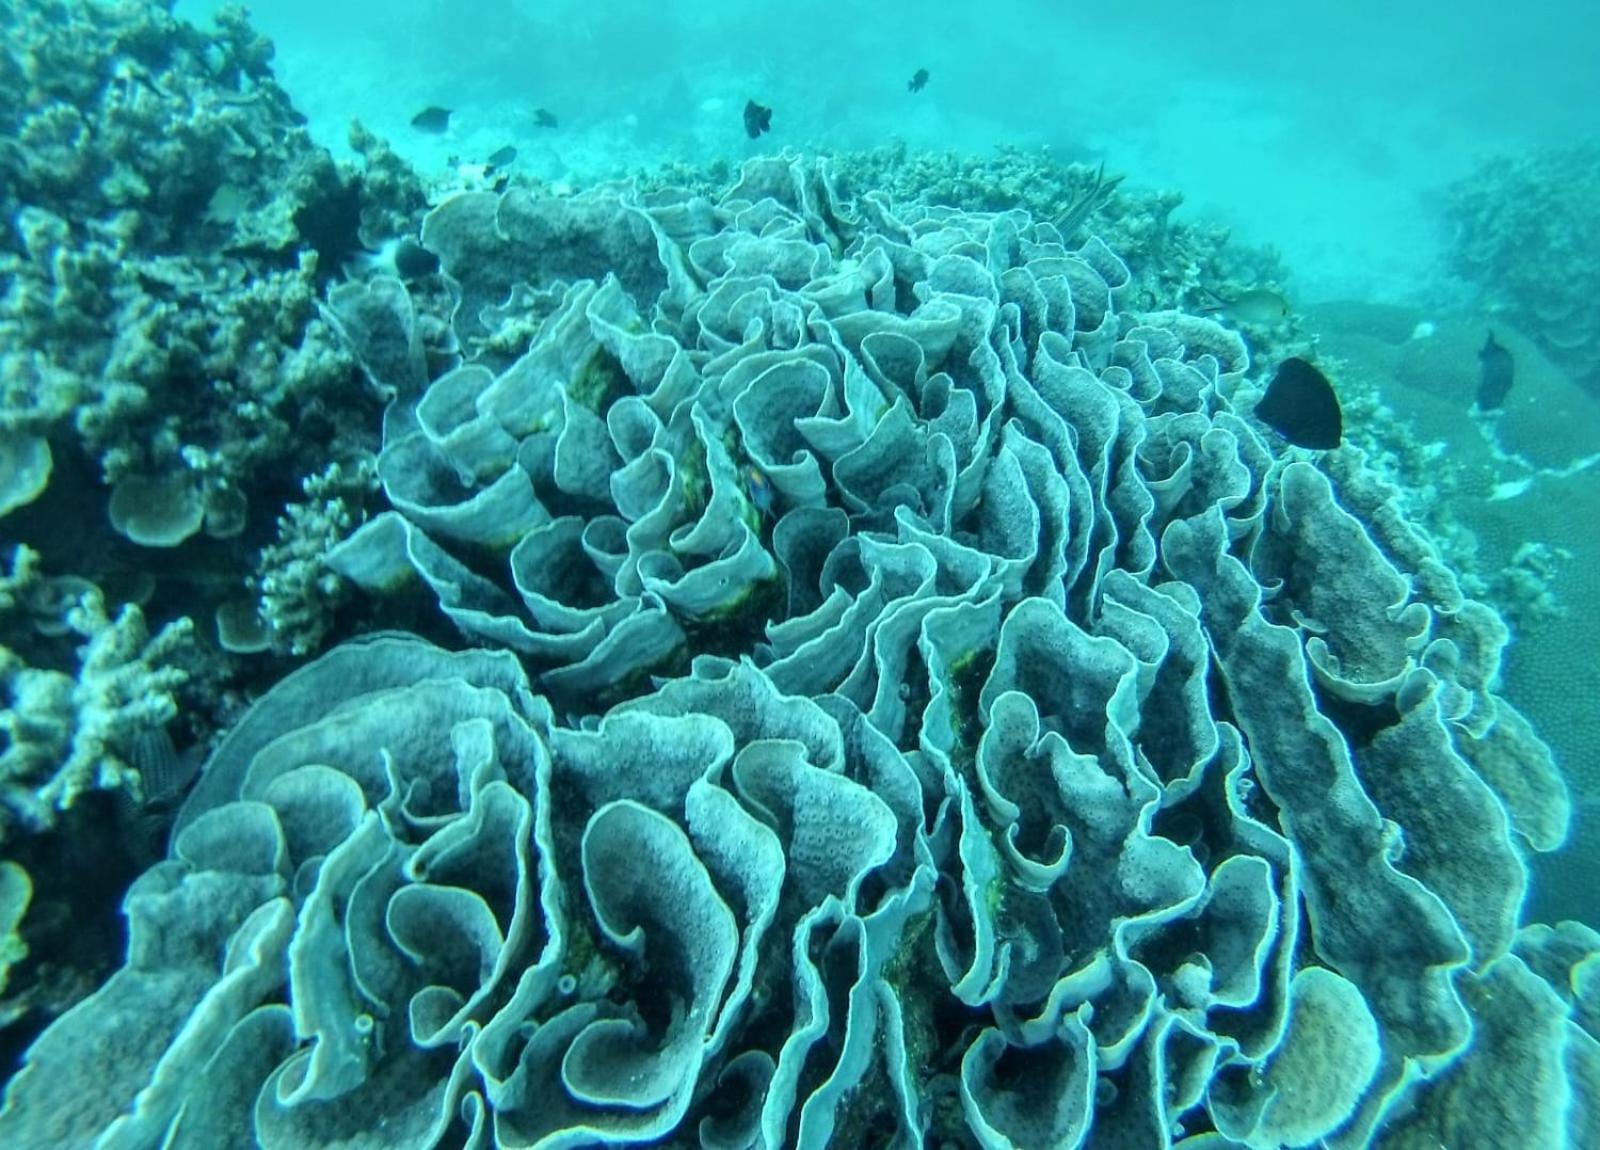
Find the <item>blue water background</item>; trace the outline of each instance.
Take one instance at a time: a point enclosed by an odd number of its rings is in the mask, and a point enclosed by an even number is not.
[[[1595,129],[1600,92],[1600,10],[1583,1],[1520,4],[1352,0],[1340,3],[1150,0],[1138,4],[1039,3],[662,3],[657,0],[270,0],[252,7],[254,22],[277,42],[279,75],[323,142],[339,149],[354,116],[424,168],[481,158],[507,143],[518,146],[525,170],[546,179],[581,178],[673,158],[699,160],[785,146],[858,147],[890,142],[984,153],[997,144],[1050,148],[1059,158],[1103,158],[1133,184],[1183,190],[1186,212],[1230,223],[1240,239],[1279,246],[1294,271],[1297,298],[1423,299],[1438,280],[1437,189],[1490,153],[1570,140]],[[752,145],[743,134],[739,112],[749,97],[775,108],[771,135]],[[433,103],[455,110],[450,135],[423,137],[407,127],[412,114]],[[199,19],[221,6],[213,0],[179,0],[178,14]],[[558,131],[538,130],[531,114],[541,106],[560,118]],[[921,66],[932,74],[926,90],[912,97],[905,82]]]

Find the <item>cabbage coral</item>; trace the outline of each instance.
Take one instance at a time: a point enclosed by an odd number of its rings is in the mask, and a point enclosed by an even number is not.
[[[430,380],[417,347],[416,306],[398,280],[336,289],[328,311],[391,404],[378,472],[392,508],[336,547],[328,562],[371,595],[418,595],[471,649],[389,633],[341,646],[270,690],[216,751],[183,813],[171,854],[130,891],[128,964],[35,1044],[0,1113],[0,1139],[19,1145],[547,1147],[588,1144],[1111,1146],[1411,1145],[1426,1133],[1469,1127],[1481,1138],[1581,1138],[1595,1074],[1590,933],[1518,933],[1528,851],[1558,845],[1570,812],[1544,748],[1493,686],[1506,633],[1369,484],[1350,511],[1327,471],[1268,442],[1247,413],[1255,373],[1237,333],[1183,313],[1126,310],[1126,267],[1098,240],[1075,245],[1024,212],[972,212],[836,195],[823,163],[781,156],[751,161],[726,195],[468,193],[440,204],[422,230],[451,284],[457,363]],[[1541,1020],[1524,1044],[1472,1045],[1506,1031],[1506,994]]]

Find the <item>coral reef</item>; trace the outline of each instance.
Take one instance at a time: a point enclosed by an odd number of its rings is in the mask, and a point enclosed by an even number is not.
[[[1336,363],[1347,412],[1355,395],[1371,413],[1354,421],[1354,434],[1391,482],[1390,493],[1408,520],[1424,525],[1468,593],[1494,605],[1514,633],[1502,668],[1504,688],[1552,747],[1563,772],[1579,795],[1593,794],[1600,783],[1600,730],[1590,710],[1572,701],[1600,696],[1600,665],[1587,655],[1600,641],[1600,567],[1584,560],[1600,508],[1594,428],[1600,424],[1600,400],[1502,318],[1470,314],[1418,326],[1422,314],[1398,310],[1387,319],[1364,309],[1346,315],[1315,313],[1309,318],[1324,356]],[[1587,877],[1600,865],[1599,805],[1581,802],[1567,850],[1536,865],[1534,912],[1540,916],[1586,914],[1593,901]],[[1474,415],[1470,405],[1481,374],[1477,353],[1491,328],[1514,350],[1518,379],[1503,411],[1490,418]]]
[[[535,1147],[579,1144],[1326,1147],[1592,1143],[1600,1134],[1600,935],[1580,924],[1526,925],[1530,865],[1566,842],[1573,809],[1548,747],[1501,689],[1509,629],[1477,591],[1519,596],[1530,620],[1559,618],[1564,549],[1472,523],[1516,575],[1493,585],[1454,570],[1479,539],[1391,480],[1428,469],[1369,432],[1323,456],[1281,446],[1248,415],[1267,362],[1307,346],[1297,316],[1227,306],[1252,288],[1275,300],[1283,269],[1101,170],[1008,150],[982,160],[886,149],[831,158],[775,156],[556,195],[530,182],[430,199],[384,142],[354,127],[355,170],[312,145],[238,9],[202,33],[159,4],[0,4],[0,274],[0,520],[17,544],[0,553],[0,844],[0,1024],[43,1025],[0,1103],[0,1143],[22,1146]],[[1514,516],[1517,482],[1561,492],[1586,473],[1567,419],[1527,377],[1470,457],[1438,480]],[[1468,336],[1443,326],[1427,347],[1397,338],[1393,373],[1445,408],[1471,364]],[[1473,233],[1484,281],[1504,267],[1505,217]],[[1530,313],[1571,341],[1574,319],[1547,296]],[[126,955],[110,970],[112,899],[127,916]],[[1350,388],[1350,412],[1380,421],[1378,388]],[[1500,212],[1465,185],[1457,206],[1481,223]]]
[[[278,521],[278,540],[262,549],[248,584],[258,606],[245,606],[245,615],[253,614],[261,623],[264,643],[300,657],[318,650],[332,623],[333,614],[344,598],[345,583],[327,564],[329,553],[359,524],[363,508],[378,488],[376,462],[364,459],[350,469],[333,462],[321,473],[307,478],[302,485],[307,501],[288,504]]]
[[[240,9],[225,9],[210,32],[178,20],[161,4],[47,2],[0,9],[5,52],[0,60],[0,201],[7,223],[0,235],[0,456],[9,464],[0,509],[20,537],[35,539],[51,568],[106,583],[125,570],[159,568],[187,582],[184,610],[198,614],[192,591],[222,565],[244,570],[303,477],[318,474],[332,458],[354,466],[371,452],[380,397],[364,392],[353,360],[317,308],[321,287],[359,253],[414,221],[421,194],[377,141],[361,137],[369,169],[345,170],[312,141],[270,71],[271,45],[250,30]],[[38,525],[71,519],[73,532],[38,530]],[[177,550],[157,563],[140,552]]]
[[[1600,144],[1590,144],[1494,158],[1450,188],[1446,219],[1453,232],[1449,255],[1452,270],[1479,288],[1481,308],[1507,317],[1592,391],[1600,391],[1600,318],[1593,303],[1600,294]]]
[[[830,155],[839,193],[852,197],[875,191],[899,204],[916,203],[987,213],[1020,208],[1037,218],[1070,225],[1067,240],[1080,240],[1092,234],[1116,251],[1132,274],[1133,288],[1125,300],[1145,310],[1213,308],[1217,293],[1227,296],[1248,288],[1281,283],[1288,273],[1276,251],[1232,242],[1226,229],[1208,222],[1172,219],[1183,198],[1174,190],[1132,190],[1100,166],[1059,161],[1048,153],[1001,145],[988,155],[914,150],[899,142],[869,150],[845,150]],[[675,164],[637,173],[631,181],[647,202],[658,190],[670,196],[686,191],[715,196],[736,174],[727,164],[691,165]],[[1284,327],[1295,331],[1297,317],[1289,316]],[[1247,337],[1284,333],[1247,332]]]
[[[540,1146],[669,1142],[721,1147],[859,1145],[1417,1145],[1524,1113],[1556,1145],[1595,1125],[1594,934],[1520,930],[1529,855],[1561,844],[1571,809],[1544,745],[1495,687],[1508,632],[1496,613],[1471,598],[1358,453],[1275,449],[1246,413],[1261,384],[1242,335],[1209,318],[1141,306],[1133,274],[1110,248],[1020,210],[969,210],[839,192],[824,161],[782,155],[748,161],[725,192],[464,193],[437,206],[421,230],[451,286],[454,362],[429,371],[407,285],[380,275],[330,293],[327,313],[389,406],[376,473],[391,507],[330,548],[327,564],[379,602],[421,604],[477,648],[457,651],[393,632],[343,644],[276,684],[217,747],[181,812],[170,852],[129,890],[127,963],[34,1043],[0,1110],[0,1140],[21,1144]]]
[[[37,556],[18,546],[11,557],[11,571],[0,579],[0,638],[19,631],[23,641],[37,647],[39,632],[58,642],[81,639],[74,665],[60,671],[27,665],[9,646],[0,645],[0,843],[15,829],[45,830],[86,791],[128,788],[138,795],[143,781],[133,761],[140,738],[163,729],[178,711],[173,695],[188,679],[179,663],[192,638],[190,620],[182,617],[151,636],[139,607],[130,603],[110,618],[99,590],[79,580],[50,580],[38,573]]]
[[[182,766],[197,760],[253,673],[236,654],[218,650],[210,616],[256,590],[241,612],[289,650],[321,637],[337,586],[302,553],[362,519],[367,482],[322,491],[319,477],[371,471],[383,397],[366,389],[354,358],[319,308],[324,287],[400,231],[414,230],[422,205],[419,181],[378,141],[356,130],[360,167],[341,166],[313,142],[270,71],[271,45],[248,27],[241,8],[225,8],[208,31],[175,18],[168,3],[0,3],[0,563],[0,841],[40,888],[32,905],[58,911],[71,890],[95,890],[159,834],[159,809]],[[69,973],[44,990],[34,983],[49,959],[12,970],[14,1000],[57,1006],[81,980]],[[71,908],[83,937],[97,935],[99,904],[88,894]]]
[[[32,895],[31,882],[25,870],[10,860],[0,861],[0,1028],[12,1020],[4,999],[10,968],[28,955],[27,947],[18,934],[18,927],[26,911]]]
[[[952,152],[912,151],[901,143],[866,151],[841,152],[833,160],[840,192],[859,195],[874,190],[900,203],[911,202],[985,212],[1021,209],[1064,230],[1064,239],[1076,243],[1092,235],[1117,252],[1132,276],[1129,288],[1121,298],[1124,305],[1148,311],[1177,309],[1217,315],[1239,330],[1255,358],[1262,360],[1308,354],[1310,342],[1294,309],[1278,318],[1229,313],[1223,302],[1247,292],[1265,290],[1277,293],[1290,274],[1276,249],[1234,242],[1228,229],[1206,220],[1174,218],[1184,199],[1180,191],[1129,187],[1120,175],[1108,175],[1103,163],[1063,162],[1044,152],[1001,146],[983,157]]]

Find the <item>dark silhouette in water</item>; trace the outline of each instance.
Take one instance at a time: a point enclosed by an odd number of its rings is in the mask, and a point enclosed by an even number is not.
[[[399,240],[394,253],[394,263],[396,272],[404,279],[418,279],[438,271],[440,264],[439,258],[413,239],[408,237]]]
[[[507,167],[516,160],[518,153],[514,146],[507,145],[500,148],[489,155],[486,161],[486,167],[490,169],[499,169]]]
[[[929,71],[925,68],[919,68],[908,83],[908,91],[913,93],[920,92],[927,84],[929,77]]]
[[[417,130],[429,134],[440,135],[448,130],[452,113],[450,109],[430,105],[412,118],[411,126]]]
[[[1484,411],[1497,410],[1502,406],[1513,384],[1514,372],[1514,362],[1510,352],[1497,342],[1491,330],[1479,355],[1481,370],[1480,382],[1476,394],[1477,407]]]
[[[554,129],[559,127],[559,122],[557,117],[545,108],[541,107],[535,109],[533,114],[536,126],[543,128]]]
[[[770,129],[772,109],[758,104],[752,100],[748,100],[743,115],[744,124],[747,134],[751,139],[755,139]]]
[[[1256,416],[1294,445],[1314,449],[1330,449],[1338,446],[1342,436],[1342,411],[1331,384],[1321,371],[1303,359],[1292,357],[1284,360],[1254,411]]]

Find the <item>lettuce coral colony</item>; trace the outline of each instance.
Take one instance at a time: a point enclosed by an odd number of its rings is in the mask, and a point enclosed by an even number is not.
[[[317,320],[387,404],[374,471],[385,509],[323,535],[319,570],[358,590],[375,622],[412,621],[335,645],[264,690],[215,747],[178,815],[170,850],[126,892],[127,959],[32,1044],[0,1108],[0,1144],[21,1146],[552,1147],[573,1145],[1407,1147],[1474,1136],[1582,1145],[1598,1126],[1600,937],[1586,927],[1523,925],[1528,855],[1561,845],[1570,802],[1545,746],[1494,687],[1506,634],[1347,449],[1342,468],[1271,442],[1247,414],[1262,374],[1237,331],[1148,299],[1118,252],[1021,209],[954,208],[838,189],[828,160],[787,154],[750,159],[720,193],[617,185],[561,197],[523,186],[446,197],[419,225],[441,269],[423,285],[373,271],[327,286]],[[22,915],[27,876],[6,869],[0,926]],[[166,648],[129,624],[126,662],[159,663]],[[37,581],[20,551],[8,586]]]

